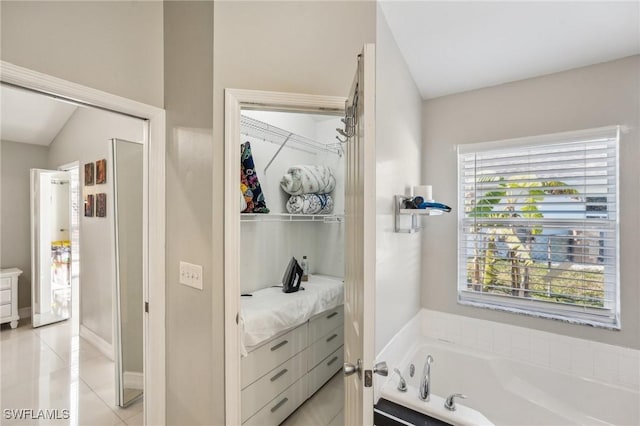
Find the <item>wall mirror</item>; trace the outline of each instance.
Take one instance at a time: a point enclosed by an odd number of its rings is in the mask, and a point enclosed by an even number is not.
[[[114,326],[116,361],[116,394],[117,406],[126,407],[143,396],[143,366],[143,246],[143,144],[113,138],[111,142],[110,162],[112,168],[114,200],[113,204],[116,284]]]

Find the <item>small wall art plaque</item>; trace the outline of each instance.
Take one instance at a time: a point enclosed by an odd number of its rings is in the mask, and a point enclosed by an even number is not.
[[[106,206],[107,200],[107,194],[105,193],[100,193],[96,194],[96,217],[106,217],[107,215],[107,210]]]
[[[85,196],[84,203],[84,216],[87,217],[93,217],[94,215],[94,196],[93,194],[89,194]]]
[[[107,179],[106,163],[106,159],[104,159],[96,161],[96,184],[102,184],[106,183]]]
[[[84,165],[84,185],[93,185],[94,183],[94,163],[88,163]]]

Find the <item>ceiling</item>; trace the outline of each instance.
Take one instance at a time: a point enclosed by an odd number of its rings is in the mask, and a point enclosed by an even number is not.
[[[423,98],[427,99],[529,78],[616,59],[640,53],[640,1],[613,2],[609,1],[538,1],[534,2],[514,1],[491,2],[477,1],[406,1],[382,0],[380,5]]]
[[[78,107],[74,105],[39,94],[3,85],[0,89],[0,139],[9,141],[48,146],[58,134]]]
[[[534,2],[516,1],[489,2],[481,1],[419,1],[381,0],[380,5],[423,98],[427,99],[533,77],[612,60],[640,53],[640,1],[613,2],[609,1],[538,1]],[[6,86],[0,86],[0,139],[48,146],[78,107],[44,96]]]

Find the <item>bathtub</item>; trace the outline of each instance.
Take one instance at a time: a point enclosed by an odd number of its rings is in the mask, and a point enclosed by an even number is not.
[[[631,389],[573,376],[565,373],[507,359],[440,341],[421,337],[398,365],[389,365],[390,375],[380,389],[379,396],[396,403],[456,425],[488,424],[505,425],[640,425],[640,392],[636,389]],[[431,385],[432,397],[428,403],[418,399],[418,388],[427,354],[435,359],[431,367]],[[453,393],[464,393],[468,399],[456,399],[457,410],[452,412],[443,408],[444,398]],[[405,393],[397,390],[398,376],[392,372],[394,367],[398,367],[407,381],[408,389]],[[410,363],[415,365],[415,374],[410,378],[409,369]]]

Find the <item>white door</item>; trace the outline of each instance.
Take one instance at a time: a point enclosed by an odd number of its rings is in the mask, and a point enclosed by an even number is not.
[[[71,314],[71,254],[70,221],[71,215],[70,182],[70,173],[66,171],[37,169],[31,169],[30,177],[31,181],[31,227],[32,291],[32,326],[37,327],[68,319]]]
[[[354,106],[356,119],[354,133],[347,143],[346,216],[345,314],[345,375],[352,372],[345,380],[345,424],[349,426],[373,424],[373,398],[372,375],[374,356],[375,258],[376,254],[375,227],[376,210],[375,199],[375,90],[375,54],[374,45],[367,43],[358,59],[358,67],[354,82],[347,102],[347,110]]]

